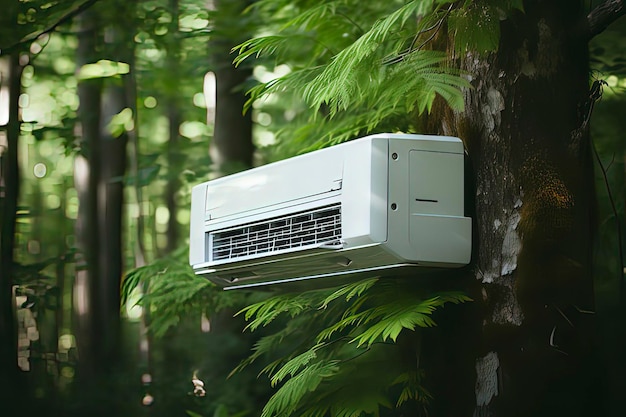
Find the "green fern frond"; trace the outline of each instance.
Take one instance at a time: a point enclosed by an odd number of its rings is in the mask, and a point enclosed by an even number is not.
[[[377,307],[361,314],[364,316],[363,322],[368,323],[375,320],[375,323],[369,326],[357,336],[352,339],[352,342],[356,342],[358,347],[365,345],[370,346],[375,342],[380,340],[384,342],[390,339],[395,342],[398,336],[403,329],[413,330],[417,327],[433,327],[434,321],[428,316],[435,310],[429,303],[425,302],[415,305],[414,301],[402,304],[397,302]]]
[[[281,365],[285,362],[284,358],[280,358],[271,362],[267,365],[259,372],[259,376],[264,374],[268,375],[272,375],[276,370],[280,368]]]
[[[319,308],[324,309],[328,307],[328,304],[337,299],[345,296],[345,301],[350,301],[354,297],[360,296],[377,282],[379,278],[378,277],[374,277],[355,282],[341,287],[337,290],[333,292],[330,296],[326,297]]]
[[[320,342],[331,339],[332,336],[336,333],[344,331],[346,329],[351,328],[355,326],[359,326],[367,317],[367,313],[363,312],[356,314],[348,314],[343,317],[338,321],[320,332],[317,337],[317,341]]]
[[[241,371],[248,366],[261,357],[271,352],[282,343],[285,337],[289,335],[289,330],[286,328],[283,329],[275,333],[262,337],[255,342],[252,348],[252,352],[248,357],[243,360],[230,372],[229,377],[236,373]]]
[[[244,111],[248,111],[254,102],[258,100],[273,94],[278,94],[284,92],[291,92],[295,94],[302,90],[304,86],[314,78],[321,72],[322,68],[314,66],[292,71],[288,74],[265,83],[258,84],[247,91],[248,99],[244,106]]]
[[[335,360],[322,360],[311,364],[305,368],[295,376],[285,382],[275,394],[269,399],[262,412],[261,417],[284,416],[289,416],[297,409],[305,395],[315,390],[323,381],[332,377],[339,371],[339,361]]]
[[[334,16],[338,5],[345,3],[345,1],[340,0],[336,1],[323,2],[303,11],[290,20],[285,23],[281,29],[283,30],[295,27],[302,27],[306,29],[311,29],[326,21]]]
[[[199,318],[202,313],[209,315],[225,308],[244,304],[250,295],[249,293],[225,293],[209,281],[194,274],[187,260],[187,247],[167,257],[161,258],[148,265],[130,271],[125,277],[121,287],[123,305],[129,302],[131,294],[135,294],[138,288],[144,293],[137,303],[150,310],[149,330],[157,337],[163,336],[173,326],[177,325],[183,316],[194,315]]]
[[[327,289],[316,290],[308,291],[296,294],[283,294],[274,296],[261,302],[252,304],[240,310],[236,315],[243,314],[245,319],[250,322],[245,329],[253,331],[260,327],[265,327],[281,315],[285,314],[293,318],[304,312],[316,309],[328,295],[331,290]]]
[[[299,43],[294,41],[296,37],[312,43],[312,37],[305,33],[294,32],[290,33],[262,36],[250,39],[232,48],[232,52],[238,53],[233,62],[237,66],[250,57],[254,57],[258,58],[262,55],[274,55],[276,60],[288,52],[292,46]]]
[[[405,329],[414,331],[416,327],[431,327],[436,325],[430,316],[435,309],[449,302],[459,303],[471,300],[466,295],[458,293],[449,293],[421,301],[414,298],[401,295],[392,303],[382,304],[365,311],[363,321],[364,325],[369,323],[374,322],[350,341],[356,343],[358,348],[363,345],[370,346],[378,340],[385,342],[390,339],[395,342],[401,331]]]
[[[308,365],[312,360],[317,358],[317,350],[323,347],[325,344],[317,344],[310,349],[299,355],[293,358],[286,363],[275,373],[271,376],[271,385],[275,386],[288,376],[294,377],[293,376],[300,371],[300,369]]]
[[[403,386],[396,403],[397,408],[408,401],[416,401],[422,403],[428,403],[432,398],[431,394],[423,386],[421,382],[423,375],[422,371],[411,370],[400,374],[393,383],[393,385],[398,385]]]
[[[375,52],[383,41],[389,38],[393,33],[391,29],[395,27],[399,30],[411,16],[429,11],[432,7],[432,1],[424,1],[414,0],[374,24],[371,29],[349,46],[336,55],[331,63],[325,68],[323,72],[307,85],[304,91],[304,97],[315,109],[323,103],[329,103],[332,116],[339,111],[347,109],[351,102],[351,97],[360,95],[362,91],[359,85],[359,81],[370,81],[365,77],[359,76],[364,73],[371,75],[372,69],[377,67],[374,63],[378,61]]]

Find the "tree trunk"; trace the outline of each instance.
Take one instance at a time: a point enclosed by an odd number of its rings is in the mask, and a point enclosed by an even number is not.
[[[112,117],[127,107],[126,92],[122,80],[112,76],[104,81],[84,80],[79,84],[80,114],[83,151],[87,156],[77,158],[75,181],[80,201],[79,218],[76,225],[79,247],[84,256],[76,278],[75,303],[78,330],[77,335],[80,359],[79,366],[81,385],[88,384],[94,387],[110,376],[112,368],[118,365],[120,342],[120,285],[122,273],[122,213],[127,137],[126,132],[112,127]],[[106,16],[105,12],[93,10],[82,15],[82,32],[78,52],[79,65],[94,62],[98,36],[100,29],[96,24],[96,19]],[[114,61],[129,62],[129,43],[125,37],[126,29],[122,30],[123,23],[115,22],[117,26],[108,28],[105,37],[105,46],[109,51],[108,59]]]
[[[480,284],[475,288],[476,312],[472,319],[483,324],[465,327],[461,333],[467,342],[461,348],[447,347],[460,356],[473,361],[472,366],[464,365],[465,379],[474,383],[456,386],[457,391],[444,388],[445,382],[440,383],[441,396],[435,393],[437,415],[516,416],[593,415],[591,389],[590,362],[593,300],[591,267],[594,193],[592,165],[587,124],[590,109],[587,40],[579,29],[585,16],[581,3],[564,0],[524,2],[525,10],[502,22],[499,52],[481,55],[469,52],[457,58],[462,69],[468,73],[473,87],[465,92],[465,112],[435,112],[439,133],[458,136],[464,139],[472,169],[468,182],[473,183],[474,250],[472,276]],[[473,397],[473,404],[450,402],[451,396],[467,399]]]
[[[242,110],[247,99],[243,84],[252,74],[252,67],[243,67],[235,68],[232,63],[233,57],[231,53],[231,48],[247,39],[246,33],[243,21],[240,16],[247,4],[243,2],[216,1],[217,13],[214,24],[219,29],[214,32],[222,34],[214,37],[209,45],[212,62],[212,69],[215,74],[216,82],[216,102],[214,136],[211,143],[210,152],[215,171],[221,175],[232,173],[252,166],[254,149],[252,141],[252,125],[251,112],[242,115]]]
[[[95,320],[95,298],[100,270],[99,266],[100,230],[98,224],[98,188],[100,168],[100,134],[99,130],[100,112],[101,80],[80,80],[77,89],[79,100],[78,116],[80,123],[81,153],[75,159],[74,183],[79,199],[79,211],[75,226],[77,245],[79,251],[74,287],[74,305],[76,338],[80,359],[78,363],[78,376],[80,381],[93,381],[97,372],[97,359],[95,352],[98,341],[94,339],[94,330],[98,324]],[[80,71],[82,65],[96,62],[99,29],[96,23],[97,15],[91,10],[82,14],[79,19],[81,35],[78,39],[77,66]]]
[[[177,219],[178,208],[177,203],[177,196],[180,191],[181,183],[179,176],[183,162],[179,148],[179,131],[182,120],[181,116],[179,91],[177,83],[171,83],[167,88],[166,108],[169,125],[169,140],[167,146],[168,172],[168,180],[165,192],[165,198],[169,216],[167,224],[167,241],[166,252],[170,253],[178,247],[180,236],[180,228]],[[176,74],[180,72],[179,60],[181,47],[179,25],[178,0],[169,0],[169,7],[172,14],[172,19],[169,32],[171,41],[168,46],[166,63],[169,73]]]
[[[6,127],[6,149],[0,149],[0,278],[0,370],[0,395],[6,395],[10,405],[16,400],[15,396],[24,395],[20,385],[21,379],[17,364],[17,339],[13,292],[13,283],[15,231],[19,192],[18,140],[20,132],[19,107],[18,101],[21,91],[21,76],[22,68],[19,63],[19,52],[15,52],[8,57],[8,74],[0,74],[9,77],[2,79],[3,83],[8,82],[9,93],[8,120]]]
[[[100,309],[97,313],[101,321],[100,336],[101,345],[102,371],[106,374],[111,365],[119,366],[121,342],[120,327],[120,291],[123,269],[122,231],[123,227],[124,179],[126,173],[127,159],[128,126],[112,127],[116,115],[130,107],[128,103],[125,85],[127,76],[123,75],[119,78],[115,77],[106,78],[102,93],[100,131],[101,139],[101,177],[98,186],[98,212],[101,234],[100,267],[101,273],[99,283],[98,296],[100,300]],[[133,54],[131,29],[133,29],[131,19],[134,14],[133,5],[118,1],[117,5],[120,18],[115,15],[106,30],[105,45],[109,59],[115,62],[131,63]]]

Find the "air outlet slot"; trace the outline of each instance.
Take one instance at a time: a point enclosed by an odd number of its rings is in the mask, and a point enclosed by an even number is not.
[[[338,244],[341,238],[341,207],[339,203],[331,206],[327,206],[271,219],[261,222],[247,224],[239,227],[210,232],[209,237],[211,261],[225,261],[263,254],[284,252],[299,249]]]

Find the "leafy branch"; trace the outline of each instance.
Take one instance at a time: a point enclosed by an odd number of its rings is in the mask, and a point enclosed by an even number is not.
[[[263,417],[298,415],[323,416],[327,414],[359,416],[363,413],[378,413],[378,407],[402,407],[408,401],[427,402],[430,395],[419,385],[420,373],[415,364],[385,362],[387,369],[376,376],[362,374],[378,368],[363,364],[389,357],[389,350],[401,349],[397,342],[402,333],[415,332],[418,328],[435,326],[431,316],[436,309],[448,303],[460,303],[469,301],[468,297],[460,293],[432,293],[426,296],[423,289],[414,288],[409,280],[369,278],[335,288],[310,291],[294,294],[281,294],[245,308],[240,312],[249,322],[248,328],[253,331],[271,324],[280,324],[281,317],[287,320],[282,329],[260,339],[254,347],[253,352],[235,371],[240,370],[261,357],[270,357],[278,353],[278,358],[271,361],[260,373],[269,375],[271,385],[279,388],[263,409]],[[357,385],[363,380],[377,380],[361,392],[354,392],[345,387]],[[299,340],[290,350],[286,355],[284,349],[289,340]]]
[[[20,40],[20,41],[0,50],[0,55],[7,55],[12,53],[16,50],[20,48],[20,45],[29,44],[38,39],[42,36],[50,33],[56,30],[60,26],[70,21],[75,17],[79,15],[91,7],[100,0],[86,0],[86,1],[67,13],[50,25],[39,32],[33,33]]]

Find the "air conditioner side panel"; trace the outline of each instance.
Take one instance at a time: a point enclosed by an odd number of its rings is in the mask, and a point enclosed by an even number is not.
[[[472,226],[470,218],[454,216],[439,216],[411,214],[409,221],[410,239],[410,245],[418,257],[417,262],[423,265],[433,265],[451,267],[467,265],[470,261],[471,255],[471,230]]]
[[[445,267],[466,265],[469,261],[471,246],[471,219],[464,217],[463,197],[464,193],[463,145],[459,139],[440,141],[410,141],[391,140],[389,153],[398,157],[389,161],[389,205],[395,209],[389,209],[389,240],[385,246],[407,262],[413,262],[423,265]]]

